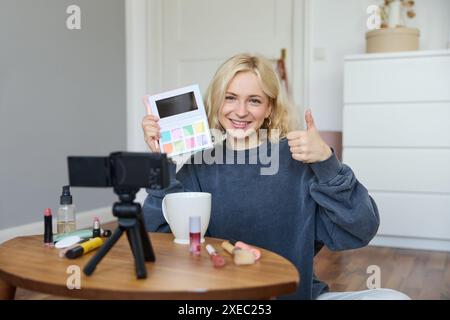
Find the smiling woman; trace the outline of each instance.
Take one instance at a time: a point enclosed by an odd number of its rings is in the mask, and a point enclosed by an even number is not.
[[[233,149],[242,149],[244,144],[249,148],[255,147],[261,142],[257,139],[251,139],[251,136],[257,134],[259,129],[267,129],[270,140],[274,142],[281,138],[285,138],[288,132],[296,129],[299,125],[297,114],[293,109],[293,105],[289,101],[271,64],[268,60],[260,56],[253,56],[242,54],[231,58],[218,69],[208,88],[206,95],[207,112],[211,128],[222,130],[232,137],[228,142],[233,144]],[[273,134],[272,129],[277,129],[276,134]]]
[[[313,267],[314,256],[325,245],[333,250],[355,249],[367,245],[376,233],[379,225],[379,216],[376,204],[348,166],[341,163],[328,145],[321,139],[310,110],[305,113],[306,130],[296,130],[295,117],[277,76],[269,61],[263,57],[241,54],[229,59],[220,67],[213,78],[207,92],[205,104],[210,127],[225,133],[225,140],[216,140],[215,154],[226,154],[227,163],[209,162],[205,151],[195,155],[183,165],[179,172],[175,174],[175,164],[171,169],[171,185],[164,190],[150,191],[143,208],[147,231],[170,232],[170,228],[163,216],[161,206],[162,199],[168,194],[176,192],[211,192],[211,216],[206,235],[223,239],[235,239],[273,251],[286,258],[294,264],[301,275],[300,287],[293,295],[281,297],[291,299],[316,299],[328,291],[327,285],[315,278]],[[157,137],[159,133],[157,119],[146,118],[142,121],[146,140]],[[365,292],[342,296],[344,298],[381,296],[388,299],[405,298],[402,294],[380,290],[369,295]],[[263,172],[268,163],[255,155],[262,149],[269,151],[272,161],[277,160],[276,170],[269,173]],[[321,297],[334,299],[340,297],[327,295]]]
[[[219,112],[219,121],[222,126],[227,132],[231,142],[235,143],[237,141],[244,140],[250,149],[257,146],[249,143],[249,135],[253,135],[263,124],[266,119],[270,120],[270,116],[272,108],[272,104],[268,96],[262,90],[258,82],[257,76],[253,73],[249,71],[238,73],[231,82],[226,93],[225,100]],[[254,138],[252,141],[256,141]]]

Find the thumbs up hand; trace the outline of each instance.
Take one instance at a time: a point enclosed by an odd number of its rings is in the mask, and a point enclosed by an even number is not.
[[[322,139],[315,125],[310,108],[305,113],[305,118],[307,126],[307,131],[293,131],[288,133],[287,137],[293,159],[305,163],[313,163],[323,161],[329,158],[332,154],[332,150]]]

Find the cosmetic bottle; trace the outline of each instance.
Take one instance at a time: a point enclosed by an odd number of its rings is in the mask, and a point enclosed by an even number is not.
[[[101,232],[99,218],[97,217],[95,217],[93,225],[93,231],[92,238],[101,237]]]
[[[57,212],[57,233],[62,234],[72,232],[76,230],[76,226],[75,207],[73,203],[72,195],[70,193],[70,186],[63,186],[62,194],[60,197],[60,206]]]
[[[189,219],[190,231],[189,235],[190,239],[190,253],[194,254],[195,255],[200,255],[201,247],[200,243],[201,239],[201,225],[200,216],[190,216]]]
[[[211,260],[213,264],[214,267],[219,268],[224,266],[226,262],[225,261],[224,257],[219,254],[211,244],[207,244],[209,245],[206,245],[206,249],[211,258]]]

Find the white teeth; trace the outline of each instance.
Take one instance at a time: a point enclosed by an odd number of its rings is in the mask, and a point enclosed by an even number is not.
[[[248,123],[247,121],[242,121],[230,120],[234,123],[240,125],[244,125]]]

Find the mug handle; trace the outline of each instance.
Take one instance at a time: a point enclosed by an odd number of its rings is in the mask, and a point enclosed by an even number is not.
[[[169,219],[168,218],[166,214],[166,211],[165,196],[162,201],[162,205],[161,205],[163,216],[167,223],[170,225]]]

